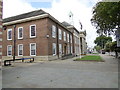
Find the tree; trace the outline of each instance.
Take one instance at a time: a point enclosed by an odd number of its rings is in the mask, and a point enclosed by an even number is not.
[[[101,48],[102,47],[98,46],[93,47],[97,50],[96,51],[100,53]]]
[[[96,46],[99,46],[104,49],[106,43],[113,40],[112,39],[111,37],[107,37],[104,35],[100,35],[102,36],[97,37],[95,41],[94,39],[94,43],[98,45]]]
[[[111,52],[112,47],[111,49],[112,43],[111,41],[110,41],[106,43],[105,46],[105,51],[110,52]]]
[[[98,2],[93,8],[93,13],[92,13],[93,15],[91,21],[92,24],[96,27],[97,31],[98,34],[102,34],[104,33],[106,35],[110,35],[112,31],[113,33],[114,31],[114,29],[120,28],[120,2]]]

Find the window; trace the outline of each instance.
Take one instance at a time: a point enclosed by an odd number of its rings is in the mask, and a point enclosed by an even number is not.
[[[30,56],[36,56],[36,43],[31,43],[30,46]]]
[[[69,34],[67,34],[67,37],[69,43]]]
[[[59,39],[62,40],[62,32],[60,28],[59,31]]]
[[[70,47],[68,43],[68,55],[70,52]]]
[[[7,34],[7,40],[12,40],[12,29],[8,29]]]
[[[7,56],[12,56],[12,45],[8,45],[7,48]]]
[[[23,56],[23,44],[19,44],[18,47],[18,56]]]
[[[64,41],[66,41],[66,32],[64,32]]]
[[[32,38],[36,37],[36,25],[31,25],[30,28],[30,38]]]
[[[18,39],[23,39],[23,27],[19,27],[18,30]]]
[[[52,26],[52,37],[55,38],[56,38],[56,28],[53,24]]]
[[[71,42],[72,44],[72,34],[70,37]]]
[[[59,44],[59,54],[62,55],[62,44]]]
[[[53,47],[52,45],[53,49],[53,56],[57,55],[56,54],[56,43],[53,43]]]

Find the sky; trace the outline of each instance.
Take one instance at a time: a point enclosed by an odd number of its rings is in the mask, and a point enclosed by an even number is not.
[[[69,23],[70,22],[69,17],[69,13],[72,12],[73,14],[73,19],[74,25],[79,31],[82,31],[86,30],[87,34],[86,38],[88,47],[94,47],[94,41],[97,36],[95,27],[91,25],[90,19],[92,18],[92,9],[94,5],[99,1],[97,0],[4,0],[3,5],[3,18],[7,18],[8,17],[17,15],[28,12],[35,10],[42,9],[50,14],[54,17],[61,22],[65,21]],[[83,29],[81,30],[80,27],[79,20],[82,23]]]

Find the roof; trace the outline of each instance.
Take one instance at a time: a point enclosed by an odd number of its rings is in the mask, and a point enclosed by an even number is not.
[[[65,22],[60,23],[62,24],[66,27],[71,26],[72,26],[72,25],[64,21]]]
[[[63,25],[68,28],[72,28],[78,32],[79,34],[79,31],[72,25],[64,21],[65,22],[60,23]]]
[[[9,22],[22,19],[31,17],[40,15],[44,14],[48,14],[46,12],[40,9],[40,10],[33,11],[26,13],[15,16],[14,16],[7,18],[3,19],[3,23]]]

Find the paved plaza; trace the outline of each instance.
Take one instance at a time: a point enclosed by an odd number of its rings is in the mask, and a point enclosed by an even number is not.
[[[97,62],[79,61],[73,61],[75,58],[64,60],[49,61],[45,61],[30,63],[15,63],[13,66],[3,67],[3,71],[2,76],[3,74],[2,85],[3,83],[2,87],[5,88],[118,88],[118,60],[111,56],[107,55],[102,55],[101,53],[102,58],[106,61],[104,62]]]

